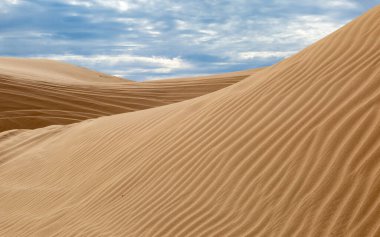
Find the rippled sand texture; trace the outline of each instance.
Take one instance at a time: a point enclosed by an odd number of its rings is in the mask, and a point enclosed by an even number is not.
[[[47,60],[39,60],[4,58],[0,59],[0,132],[12,129],[30,129],[59,124],[68,124],[92,118],[145,109],[182,101],[215,91],[237,82],[261,70],[257,69],[219,75],[185,79],[175,79],[138,83],[113,77],[70,65]],[[27,74],[28,70],[32,73]]]
[[[174,89],[159,103],[147,103],[151,109],[138,110],[145,107],[135,107],[134,112],[102,117],[68,125],[56,125],[30,130],[8,130],[0,134],[0,236],[273,236],[352,236],[380,236],[380,6],[376,8],[324,39],[280,63],[262,70],[223,89],[194,98],[175,103],[167,98],[175,97],[188,87],[184,81],[178,84],[167,81],[143,84],[152,90],[134,91],[133,95],[158,102],[154,91],[164,85]],[[84,86],[71,86],[67,88],[50,88],[48,93],[63,93],[62,101],[73,104],[70,108],[75,109],[72,97],[88,93],[93,100],[99,92],[105,115],[120,111],[109,111],[106,106],[125,106],[106,99],[108,92],[128,104],[131,99],[128,88],[114,87],[112,83],[108,87]],[[30,93],[40,96],[41,85],[27,85]],[[48,97],[49,109],[60,108],[61,104]],[[10,88],[19,80],[1,79]],[[20,101],[15,100],[8,103],[15,108]],[[93,109],[84,104],[83,113]]]

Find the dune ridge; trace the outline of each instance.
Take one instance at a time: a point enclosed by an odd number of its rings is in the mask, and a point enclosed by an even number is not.
[[[68,125],[57,125],[31,130],[13,130],[0,133],[0,213],[0,235],[7,236],[256,236],[380,236],[380,98],[380,7],[376,7],[344,27],[295,55],[221,90],[188,100],[144,110],[98,118]]]
[[[31,129],[43,127],[50,125],[68,124],[93,118],[151,108],[181,101],[200,96],[220,89],[242,80],[260,70],[259,69],[202,77],[182,79],[159,80],[148,82],[136,82],[128,81],[100,83],[96,80],[92,80],[91,72],[85,74],[74,71],[70,75],[78,79],[75,83],[71,80],[55,78],[51,68],[46,64],[47,72],[42,73],[43,65],[38,63],[39,75],[29,75],[28,79],[24,78],[25,69],[18,69],[31,60],[22,60],[23,64],[6,59],[0,60],[9,63],[8,68],[13,68],[13,74],[5,74],[0,70],[0,101],[0,132],[12,129]],[[63,64],[65,69],[72,71],[70,65]],[[59,62],[48,62],[60,66]]]
[[[77,84],[86,82],[115,83],[129,81],[124,79],[98,72],[85,68],[54,60],[44,59],[30,59],[6,57],[0,57],[0,71],[1,75],[32,80],[32,81],[36,81]]]

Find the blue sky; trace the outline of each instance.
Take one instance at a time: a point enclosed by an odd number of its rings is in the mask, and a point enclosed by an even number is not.
[[[0,56],[49,58],[65,61],[114,75],[118,75],[135,80],[193,76],[233,71],[270,65],[279,61],[323,37],[378,4],[380,0],[281,0],[236,0],[232,1],[216,0],[203,1],[199,0],[183,1],[155,0],[0,0]]]

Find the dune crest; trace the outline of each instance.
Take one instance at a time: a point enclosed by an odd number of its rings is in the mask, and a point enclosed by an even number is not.
[[[99,82],[98,74],[79,68],[79,71],[71,69],[76,67],[68,64],[46,60],[14,59],[0,58],[0,87],[2,91],[0,95],[0,132],[13,129],[31,129],[43,127],[50,125],[60,125],[78,122],[88,119],[151,108],[194,98],[221,89],[237,82],[259,71],[259,69],[194,78],[162,80],[148,82],[116,81],[112,77],[103,77],[106,83]],[[26,75],[29,68],[35,68],[30,75]]]
[[[9,236],[246,236],[380,236],[380,46],[380,7],[376,7],[336,32],[280,63],[262,70],[226,88],[189,100],[139,111],[98,118],[64,126],[58,125],[31,130],[14,130],[0,133],[0,213],[0,236]]]
[[[29,79],[33,81],[67,83],[71,84],[74,83],[78,84],[86,82],[115,83],[129,81],[124,79],[98,72],[85,68],[53,60],[43,59],[34,59],[12,58],[1,57],[0,60],[0,75],[5,76],[9,76],[15,78]]]

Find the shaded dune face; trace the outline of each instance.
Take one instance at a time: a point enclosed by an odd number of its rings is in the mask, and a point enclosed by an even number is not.
[[[380,37],[380,7],[376,7],[361,17],[324,39],[278,64],[264,69],[245,79],[221,90],[192,99],[159,107],[89,120],[65,126],[56,125],[28,131],[18,130],[7,131],[0,134],[0,213],[0,235],[13,236],[217,236],[380,236]]]
[[[16,60],[2,59],[9,63],[8,67],[1,67],[13,69],[4,70],[7,74],[0,72],[0,86],[1,90],[0,99],[0,132],[13,129],[31,129],[43,127],[50,125],[69,124],[93,118],[151,108],[181,101],[200,96],[223,88],[243,79],[260,70],[250,70],[207,77],[184,79],[175,79],[141,83],[128,81],[120,82],[108,81],[101,83],[94,79],[92,71],[71,73],[69,78],[62,76],[50,71],[43,71],[42,63],[38,64],[38,74],[25,75],[25,69],[19,69],[30,60],[22,60],[22,65]],[[43,60],[48,70],[50,64],[60,65],[60,63]],[[65,70],[72,70],[72,66],[63,64]],[[75,74],[79,80],[73,82]]]

